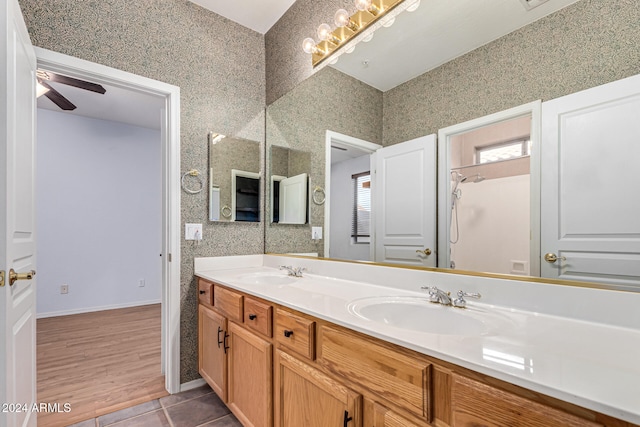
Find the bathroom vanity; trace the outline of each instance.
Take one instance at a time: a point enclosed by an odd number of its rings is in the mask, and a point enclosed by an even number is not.
[[[640,301],[640,294],[534,282],[377,265],[269,255],[199,258],[195,262],[199,296],[199,372],[245,426],[379,427],[386,426],[628,426],[640,424],[640,317],[635,309]],[[467,300],[467,309],[431,303],[423,286],[435,286],[454,295],[460,290],[482,294],[481,300]],[[292,277],[278,267],[284,264],[305,269],[300,277]]]

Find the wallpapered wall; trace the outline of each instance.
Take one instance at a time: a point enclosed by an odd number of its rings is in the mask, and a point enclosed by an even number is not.
[[[186,0],[110,0],[92,1],[60,0],[43,2],[38,0],[19,0],[34,45],[179,86],[181,91],[181,169],[185,171],[194,168],[207,172],[207,132],[212,131],[264,142],[265,73],[264,36],[208,11]],[[196,195],[182,194],[182,224],[189,222],[204,223],[203,239],[198,245],[182,242],[181,285],[181,382],[197,379],[197,344],[196,283],[193,277],[193,257],[263,253],[264,222],[251,224],[211,223],[207,221],[207,191]]]
[[[637,0],[584,0],[546,17],[384,93],[383,145],[389,145],[436,132],[442,128],[539,99],[548,100],[640,73],[640,8]]]
[[[312,191],[315,186],[325,187],[325,131],[330,130],[379,144],[382,138],[382,92],[340,72],[331,68],[325,68],[267,107],[267,146],[280,146],[311,153],[310,187]],[[323,256],[323,239],[316,244],[311,238],[311,226],[324,226],[324,206],[311,203],[309,225],[283,225],[266,223],[265,250],[272,253],[301,252],[317,252]],[[267,150],[267,164],[270,163],[271,150]],[[267,218],[270,218],[270,206],[266,206]]]

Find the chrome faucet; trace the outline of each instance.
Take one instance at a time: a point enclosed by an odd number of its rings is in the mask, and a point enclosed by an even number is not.
[[[429,287],[422,287],[421,289],[428,291],[429,297],[430,302],[437,303],[445,305],[451,305],[452,301],[450,297],[450,293],[441,290],[434,286]]]
[[[295,267],[283,265],[282,265],[278,268],[281,270],[287,270],[288,276],[297,277],[303,277],[302,272],[307,270],[305,269],[307,268],[299,267]]]
[[[467,303],[465,299],[464,298],[466,297],[479,299],[482,296],[478,293],[468,293],[461,290],[457,292],[457,298],[453,300],[452,304],[454,307],[461,308],[465,308]]]

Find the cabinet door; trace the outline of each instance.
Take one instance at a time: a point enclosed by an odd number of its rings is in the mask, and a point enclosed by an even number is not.
[[[457,375],[453,375],[452,400],[452,425],[462,427],[484,426],[489,427],[509,427],[513,426],[526,427],[594,427],[602,425],[529,400],[476,381]]]
[[[377,403],[372,403],[372,427],[421,427],[417,424],[412,422],[392,411]]]
[[[235,324],[230,321],[229,326],[228,373],[228,405],[245,427],[271,427],[273,407],[272,402],[272,345],[268,342]]]
[[[199,326],[198,331],[199,359],[199,371],[202,376],[223,401],[227,402],[227,357],[225,347],[225,337],[227,325],[226,318],[202,305],[199,305]]]
[[[285,353],[278,351],[277,355],[275,396],[276,406],[276,419],[275,426],[280,427],[362,427],[362,396],[310,366]]]

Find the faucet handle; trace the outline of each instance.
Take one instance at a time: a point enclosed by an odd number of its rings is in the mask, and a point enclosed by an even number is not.
[[[461,290],[457,292],[457,298],[452,303],[453,306],[459,308],[465,308],[466,306],[467,300],[466,302],[465,297],[478,299],[482,296],[478,293],[468,293]]]
[[[424,286],[420,289],[428,291],[429,298],[430,302],[439,303],[441,302],[441,293],[445,293],[437,288],[438,287],[432,286]]]

